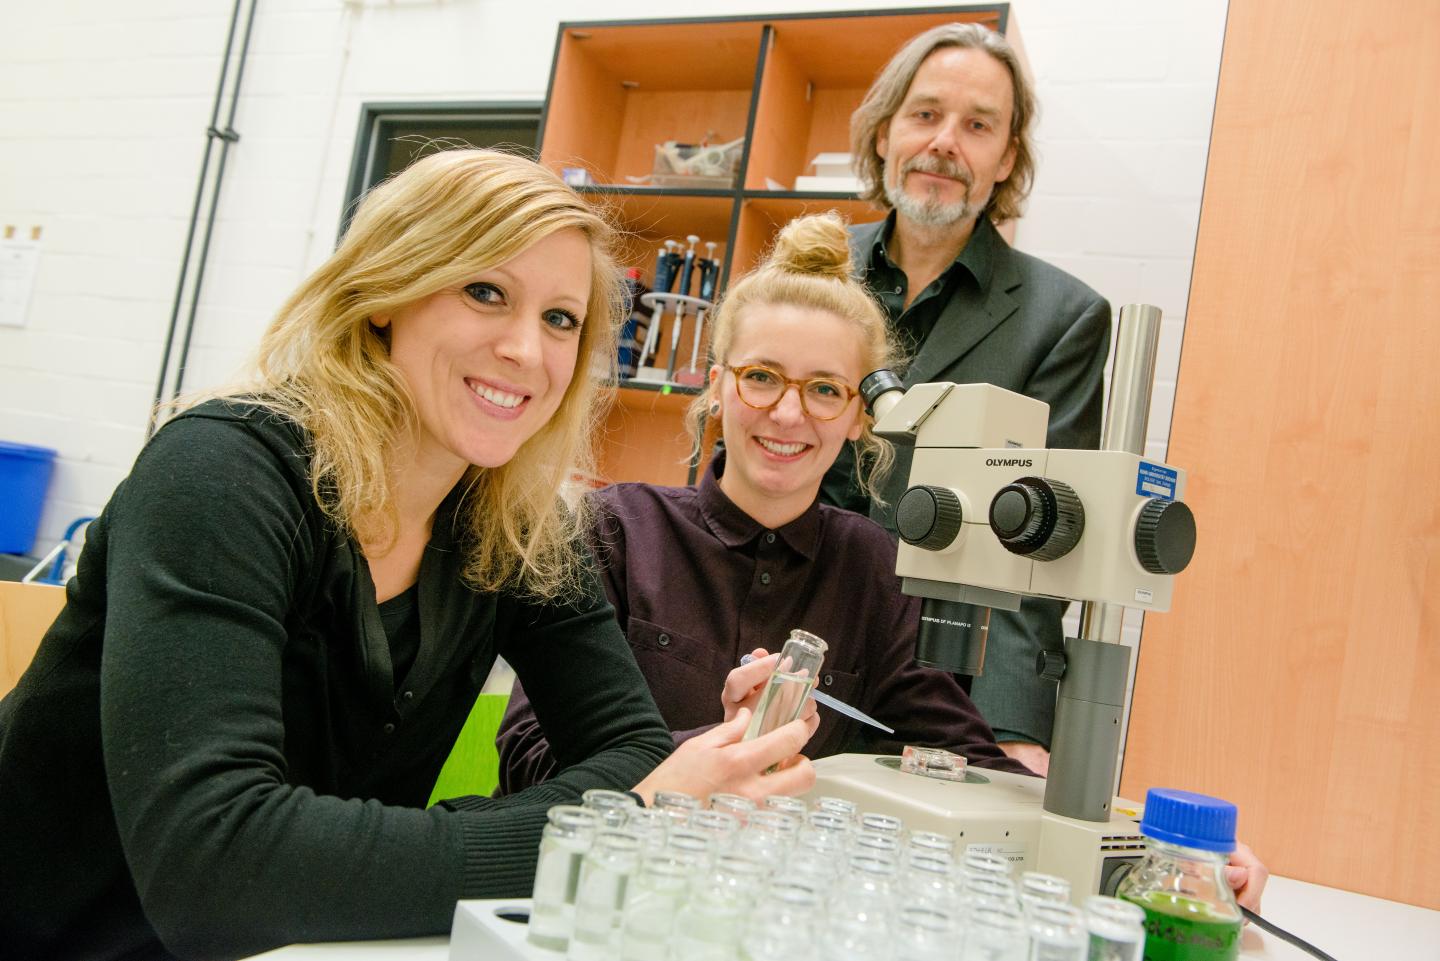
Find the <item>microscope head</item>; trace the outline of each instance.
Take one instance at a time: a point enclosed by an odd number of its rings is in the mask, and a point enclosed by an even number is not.
[[[1168,611],[1173,577],[1188,564],[1194,545],[1194,519],[1183,501],[1185,474],[1181,470],[1124,451],[1048,450],[1044,446],[1048,416],[1047,404],[990,385],[920,384],[906,391],[877,373],[865,379],[884,386],[865,398],[877,415],[875,433],[914,448],[908,488],[893,507],[900,542],[897,566],[906,594],[1016,611],[1022,596],[1101,602],[1146,610]]]

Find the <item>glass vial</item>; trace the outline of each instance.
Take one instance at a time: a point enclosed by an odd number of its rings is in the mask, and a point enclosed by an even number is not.
[[[632,833],[616,830],[603,830],[598,833],[583,860],[575,901],[575,918],[566,956],[569,961],[609,961],[619,954],[621,927],[629,882],[637,869],[641,843]]]
[[[574,805],[556,805],[547,812],[549,821],[543,830],[537,863],[530,920],[526,940],[539,947],[557,951],[565,951],[573,928],[576,893],[582,861],[601,823],[599,813]]]
[[[646,854],[628,888],[623,913],[620,961],[668,961],[671,931],[675,916],[687,893],[691,865],[669,851]]]
[[[1030,961],[1086,961],[1088,950],[1087,933],[1083,913],[1067,903],[1046,902],[1032,905],[1026,913],[1026,926],[1030,941]]]
[[[1089,946],[1087,961],[1141,961],[1145,942],[1145,913],[1138,905],[1111,897],[1092,895],[1084,901]]]
[[[1070,900],[1071,888],[1069,881],[1056,876],[1027,871],[1020,875],[1019,894],[1023,909],[1028,913],[1037,906],[1050,903],[1068,904]]]
[[[740,961],[815,961],[818,957],[817,937],[822,913],[820,887],[803,879],[793,878],[779,878],[771,881],[766,887],[764,895],[746,917],[739,947]]]
[[[959,961],[1027,961],[1028,940],[1018,913],[999,906],[986,906],[975,907],[968,915],[964,941]]]
[[[810,692],[813,688],[827,649],[825,640],[800,629],[794,629],[781,650],[779,661],[762,694],[744,738],[750,740],[768,733],[796,719],[799,715]]]
[[[625,792],[596,788],[587,790],[582,795],[582,806],[600,814],[606,828],[618,828],[625,824],[629,811],[639,806],[635,797]]]

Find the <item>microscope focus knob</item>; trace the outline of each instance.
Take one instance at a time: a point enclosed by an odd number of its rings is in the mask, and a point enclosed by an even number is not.
[[[1137,558],[1143,569],[1152,574],[1178,574],[1186,568],[1192,558],[1196,542],[1196,527],[1192,511],[1182,502],[1151,498],[1141,508],[1134,534],[1134,544]]]
[[[1037,652],[1035,670],[1037,675],[1050,681],[1057,682],[1063,678],[1067,668],[1067,659],[1064,650],[1048,649],[1043,649]]]
[[[990,507],[990,526],[1003,546],[1013,553],[1041,561],[1055,560],[1067,554],[1078,542],[1084,530],[1084,509],[1079,497],[1071,487],[1063,482],[1039,477],[1023,477],[999,491],[992,500]]]
[[[907,543],[927,550],[938,551],[952,544],[960,532],[963,519],[963,509],[959,497],[949,488],[926,485],[918,485],[909,488],[897,503],[895,519],[898,535]]]

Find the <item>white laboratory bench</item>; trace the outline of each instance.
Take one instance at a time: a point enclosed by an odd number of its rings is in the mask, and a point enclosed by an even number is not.
[[[1440,961],[1440,912],[1280,877],[1271,877],[1264,894],[1262,915],[1269,921],[1304,938],[1341,961]],[[294,945],[255,956],[256,961],[477,961],[506,961],[500,953],[472,954],[466,958],[451,958],[449,937],[387,941]],[[1250,924],[1243,937],[1241,959],[1300,961],[1311,956]],[[491,926],[504,943],[524,941],[519,926],[507,932],[502,921]],[[528,949],[516,958],[561,960],[562,954]],[[486,907],[528,903],[526,901],[466,902],[477,912]]]

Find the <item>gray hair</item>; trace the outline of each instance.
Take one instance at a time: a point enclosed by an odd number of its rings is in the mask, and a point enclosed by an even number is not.
[[[1033,182],[1035,158],[1030,129],[1037,111],[1035,95],[1014,48],[998,33],[978,23],[953,23],[935,27],[913,38],[886,64],[851,118],[852,161],[862,184],[862,198],[888,211],[890,204],[884,192],[883,163],[876,151],[879,131],[898,111],[921,65],[932,53],[944,48],[983,49],[1008,69],[1012,81],[1013,103],[1010,137],[1016,155],[1010,175],[996,186],[986,208],[987,215],[998,223],[1018,217]]]

